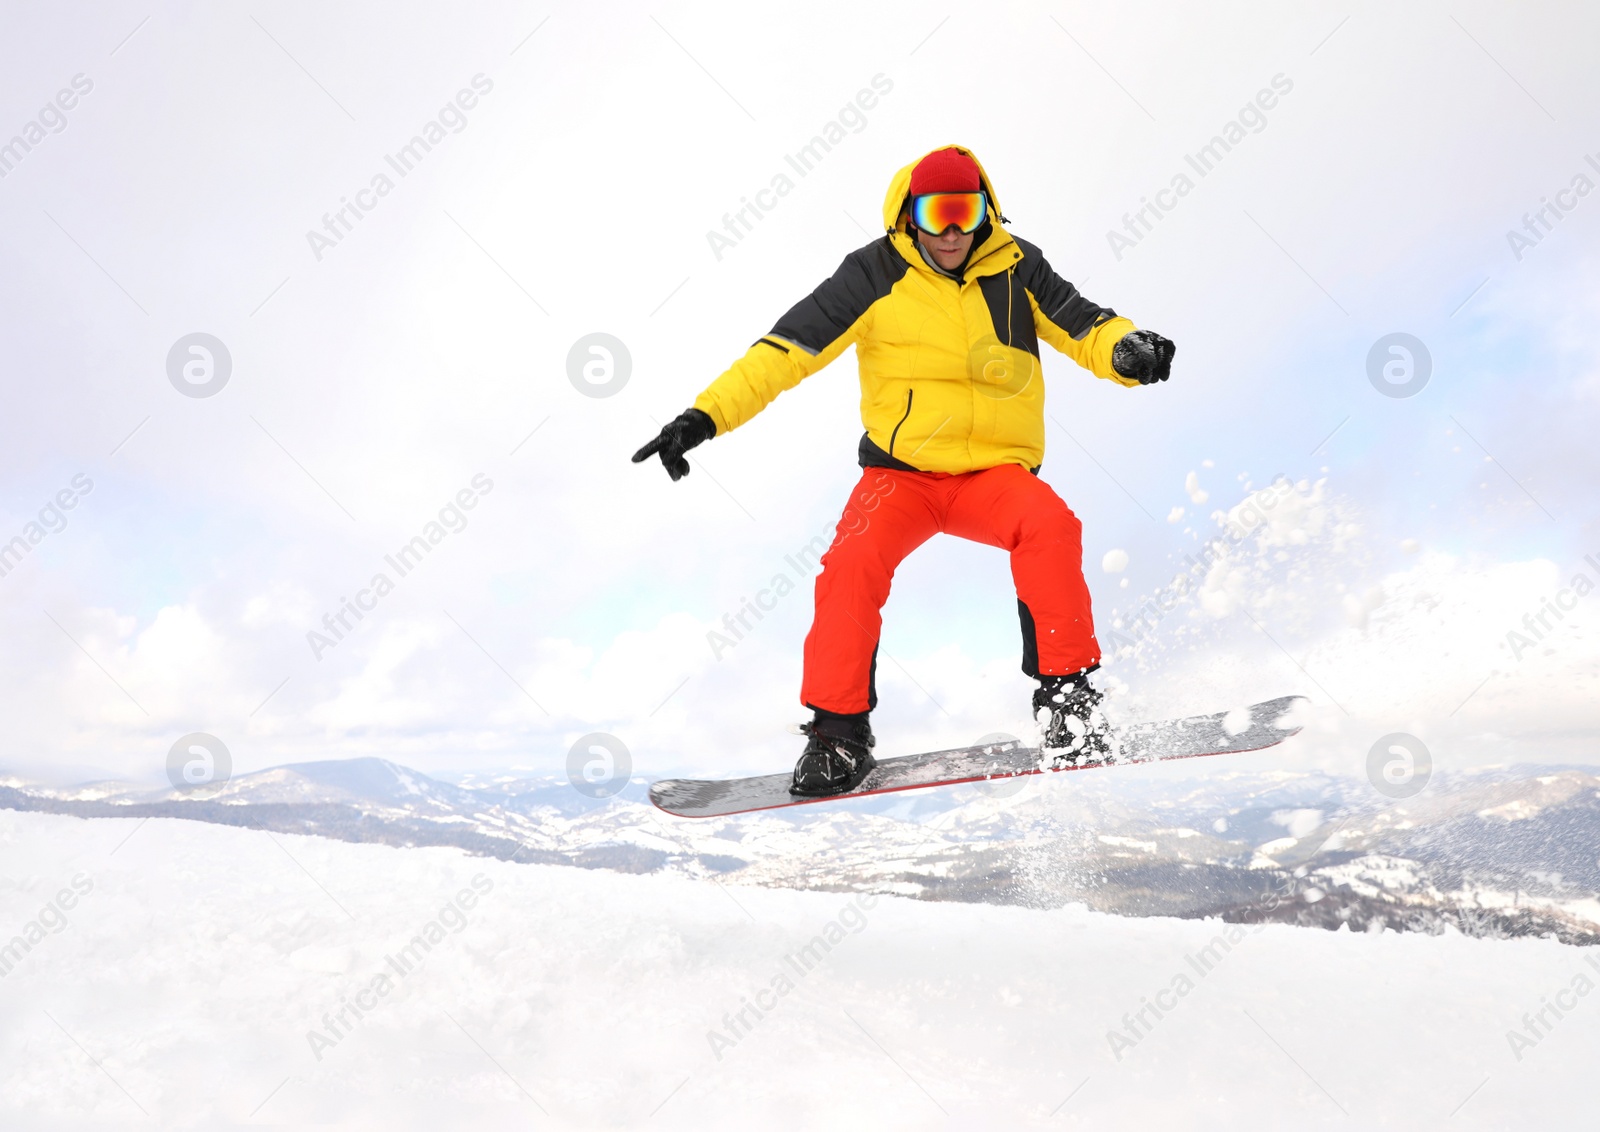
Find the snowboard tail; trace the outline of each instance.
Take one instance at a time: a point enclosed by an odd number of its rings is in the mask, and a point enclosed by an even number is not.
[[[1114,731],[1118,754],[1113,758],[1052,768],[1041,766],[1040,750],[1010,741],[883,759],[856,789],[840,794],[818,797],[790,795],[790,773],[724,780],[662,779],[650,787],[651,801],[661,810],[681,817],[713,817],[916,789],[1037,774],[1047,770],[1077,770],[1254,751],[1273,746],[1297,733],[1301,727],[1283,720],[1305,697],[1289,696],[1258,703],[1236,711],[1131,725]]]

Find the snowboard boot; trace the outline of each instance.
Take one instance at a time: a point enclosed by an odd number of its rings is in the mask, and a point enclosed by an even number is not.
[[[843,715],[816,710],[814,720],[799,728],[809,739],[794,770],[790,793],[799,796],[828,796],[847,792],[859,785],[877,765],[870,751],[875,744],[867,714]]]
[[[1076,673],[1071,675],[1038,677],[1041,686],[1033,695],[1034,718],[1038,720],[1041,709],[1049,712],[1049,718],[1045,725],[1043,743],[1044,753],[1051,756],[1053,769],[1085,765],[1111,758],[1113,754],[1109,727],[1100,706],[1104,696],[1089,684],[1086,674]]]

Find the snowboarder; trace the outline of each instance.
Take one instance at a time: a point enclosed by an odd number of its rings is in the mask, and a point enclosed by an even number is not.
[[[1043,742],[1060,764],[1106,753],[1106,729],[1098,692],[1086,679],[1101,661],[1082,564],[1081,522],[1038,474],[1044,451],[1045,427],[1040,338],[1101,378],[1129,387],[1168,380],[1175,345],[1090,301],[1054,272],[1037,246],[1008,234],[992,184],[971,150],[950,145],[933,151],[894,175],[884,205],[885,236],[848,255],[837,269],[631,458],[637,463],[657,454],[674,482],[690,472],[685,452],[748,421],[778,395],[825,366],[853,343],[857,348],[862,396],[861,481],[854,487],[816,582],[814,621],[805,643],[801,702],[814,713],[790,789],[795,795],[830,795],[855,789],[875,766],[869,713],[876,706],[875,671],[882,609],[897,565],[915,548],[939,531],[1008,550],[1018,597],[1024,672],[1040,684],[1032,699],[1034,716],[1048,709]]]

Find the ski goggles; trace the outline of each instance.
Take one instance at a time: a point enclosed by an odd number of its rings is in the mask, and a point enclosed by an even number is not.
[[[953,225],[963,234],[972,234],[983,224],[987,217],[987,201],[985,193],[980,192],[932,193],[911,197],[911,219],[916,228],[933,235],[940,235]]]

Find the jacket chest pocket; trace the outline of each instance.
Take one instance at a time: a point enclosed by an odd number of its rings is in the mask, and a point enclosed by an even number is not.
[[[978,283],[996,339],[1001,345],[1024,351],[1037,358],[1039,354],[1038,341],[1027,290],[1015,277],[1014,268],[1003,273],[984,277]]]
[[[973,392],[992,401],[1008,401],[1025,393],[1039,374],[1037,339],[1026,289],[1008,271],[976,280],[976,295],[969,291],[967,307],[970,334],[967,343],[967,372]]]

